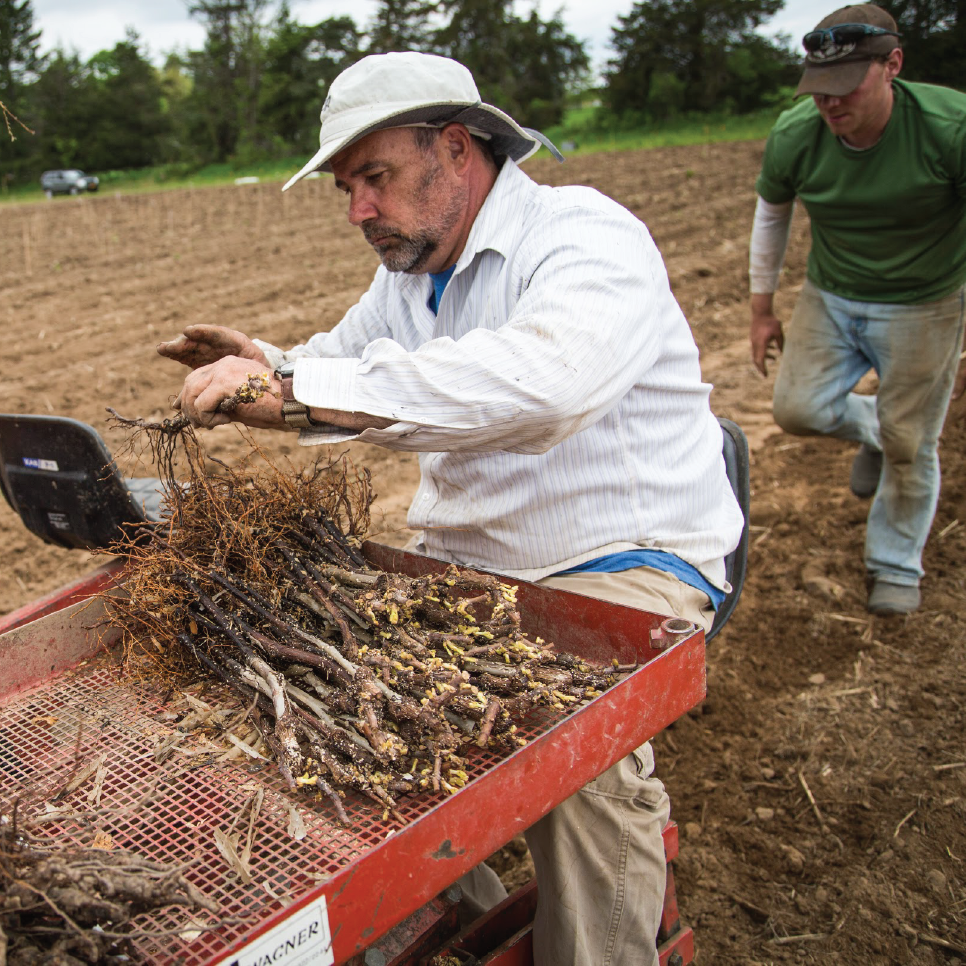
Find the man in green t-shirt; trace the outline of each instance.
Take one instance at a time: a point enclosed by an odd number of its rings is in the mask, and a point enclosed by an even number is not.
[[[773,416],[785,431],[800,435],[824,434],[860,443],[849,483],[856,496],[873,498],[867,522],[865,562],[871,581],[868,609],[877,614],[909,613],[920,606],[921,555],[935,513],[940,483],[937,445],[957,373],[963,335],[966,270],[966,93],[897,80],[903,59],[895,20],[876,4],[856,4],[835,11],[804,37],[805,69],[796,93],[813,95],[782,114],[770,134],[756,187],[758,195],[750,252],[752,356],[757,368],[767,376],[767,364],[781,349],[782,361],[774,386]],[[795,197],[809,212],[812,242],[805,283],[786,336],[772,306],[786,247]],[[871,368],[879,378],[877,395],[859,395],[852,390]]]

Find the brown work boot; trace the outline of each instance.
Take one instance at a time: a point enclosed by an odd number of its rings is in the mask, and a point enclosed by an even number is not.
[[[874,495],[878,487],[882,469],[883,455],[881,451],[862,443],[853,461],[850,477],[850,488],[854,495],[860,498],[868,498]]]
[[[919,608],[921,599],[918,586],[897,584],[878,579],[873,582],[872,590],[869,595],[867,608],[871,613],[884,616],[911,613]]]

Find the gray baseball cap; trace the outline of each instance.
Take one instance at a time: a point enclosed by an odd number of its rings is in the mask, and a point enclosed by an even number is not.
[[[861,84],[875,56],[885,56],[900,45],[896,22],[888,12],[875,4],[863,3],[842,7],[820,21],[814,30],[805,35],[807,53],[804,64],[804,71],[795,95],[820,94],[845,97]],[[878,30],[847,40],[832,29],[844,25],[865,25]],[[809,41],[815,34],[817,45],[814,50],[809,48]]]

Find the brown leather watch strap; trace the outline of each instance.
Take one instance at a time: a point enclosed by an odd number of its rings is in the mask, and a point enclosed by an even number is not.
[[[283,418],[287,425],[299,428],[308,428],[319,424],[310,417],[309,407],[294,398],[294,377],[292,373],[282,373],[277,371],[276,374],[280,379],[282,391],[282,412]]]

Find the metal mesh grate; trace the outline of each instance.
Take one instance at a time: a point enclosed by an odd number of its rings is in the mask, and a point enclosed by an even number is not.
[[[352,827],[339,827],[328,800],[288,793],[273,765],[213,762],[214,755],[174,756],[160,765],[155,758],[156,745],[176,732],[176,725],[165,722],[161,690],[149,683],[120,680],[109,662],[99,659],[64,675],[40,689],[0,706],[0,810],[7,812],[19,796],[22,815],[43,816],[50,800],[80,766],[104,754],[106,770],[99,803],[89,802],[94,782],[90,779],[53,807],[89,816],[96,809],[97,817],[86,826],[110,834],[113,845],[168,864],[192,863],[185,876],[222,907],[216,929],[209,913],[175,909],[136,918],[134,925],[144,936],[134,940],[139,954],[155,963],[202,964],[261,921],[384,840],[400,823],[384,816],[382,808],[359,795],[350,795],[344,803]],[[227,832],[257,789],[265,791],[250,857],[253,881],[244,885],[215,847],[214,829]],[[79,844],[85,826],[80,820],[63,819],[42,825],[42,834],[69,847]],[[428,812],[446,796],[423,795],[398,801],[398,810],[408,822]],[[541,708],[519,726],[519,734],[529,739],[547,730],[561,716]],[[473,750],[467,772],[474,778],[500,760],[493,753]],[[308,834],[298,842],[288,831],[291,804],[297,807]],[[247,812],[235,828],[247,825]],[[192,749],[190,736],[181,747]]]

